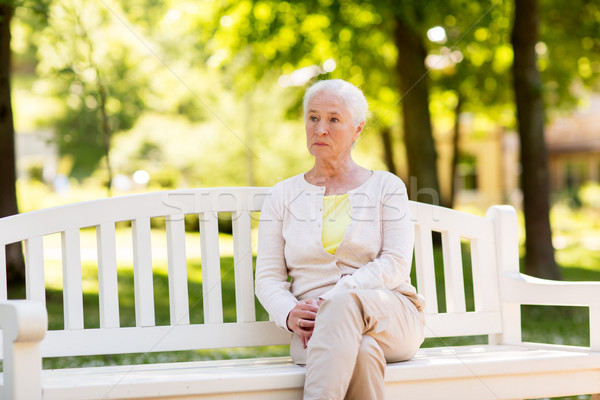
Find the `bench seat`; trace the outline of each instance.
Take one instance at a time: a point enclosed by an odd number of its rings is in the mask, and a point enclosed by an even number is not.
[[[586,391],[590,393],[600,392],[600,354],[566,346],[536,345],[527,346],[493,345],[422,348],[412,360],[388,365],[386,372],[388,399],[401,398],[415,400],[437,400],[445,393],[461,393],[461,400],[487,400],[540,397],[548,390],[548,386],[554,386],[554,390],[565,395]],[[61,400],[122,399],[190,399],[205,398],[236,399],[243,393],[243,399],[301,399],[305,368],[294,364],[289,357],[262,358],[120,366],[49,370],[43,372],[44,399]]]

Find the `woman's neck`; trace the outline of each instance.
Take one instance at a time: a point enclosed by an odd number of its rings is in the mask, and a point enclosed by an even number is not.
[[[305,179],[310,183],[317,186],[326,186],[326,195],[335,194],[342,194],[358,186],[366,180],[371,175],[371,171],[364,168],[355,163],[352,159],[342,163],[337,163],[316,159],[314,167],[305,174]]]
[[[355,172],[360,168],[351,158],[341,161],[335,161],[315,159],[315,163],[312,169],[308,171],[307,175],[312,181],[316,182],[320,181],[324,183],[331,181],[343,180],[355,174]]]

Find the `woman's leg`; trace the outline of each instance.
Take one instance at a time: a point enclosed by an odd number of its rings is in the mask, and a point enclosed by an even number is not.
[[[398,361],[410,358],[417,350],[423,340],[423,321],[421,315],[407,298],[397,293],[386,290],[363,290],[359,289],[338,293],[331,299],[322,304],[318,313],[314,332],[308,345],[307,369],[305,387],[305,399],[343,399],[349,387],[358,362],[357,377],[364,376],[363,371],[369,371],[369,379],[379,381],[375,386],[383,387],[383,374],[377,374],[377,357],[365,357],[366,353],[361,355],[359,361],[359,351],[364,334],[372,337],[383,353],[386,361]],[[363,350],[376,351],[368,338]],[[369,360],[374,364],[369,366],[364,365]]]
[[[308,345],[306,377],[304,389],[304,400],[340,400],[344,398],[353,372],[362,335],[363,324],[362,308],[358,299],[355,295],[349,292],[344,292],[321,304],[316,320],[314,331]]]
[[[363,335],[360,345],[353,373],[345,398],[346,400],[385,399],[385,394],[384,375],[386,363],[385,357],[383,351],[374,338],[368,335]]]

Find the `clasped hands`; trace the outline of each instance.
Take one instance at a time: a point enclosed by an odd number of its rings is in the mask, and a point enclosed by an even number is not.
[[[309,340],[312,335],[314,329],[316,316],[320,306],[324,300],[306,299],[298,302],[288,315],[287,320],[287,328],[297,334],[300,338],[304,348],[306,348]]]

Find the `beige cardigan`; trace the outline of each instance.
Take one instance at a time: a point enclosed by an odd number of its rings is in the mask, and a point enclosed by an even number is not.
[[[410,283],[410,271],[412,259],[414,238],[414,227],[409,214],[408,199],[405,184],[396,176],[386,171],[374,171],[370,178],[358,187],[348,192],[352,221],[346,231],[343,241],[333,256],[323,249],[321,241],[321,231],[323,216],[323,199],[325,188],[308,183],[301,174],[285,180],[275,185],[265,200],[260,216],[256,276],[256,295],[279,327],[287,330],[286,321],[288,314],[299,300],[331,297],[336,291],[355,288],[372,289],[386,288],[404,294],[421,310],[424,306],[424,300]]]

